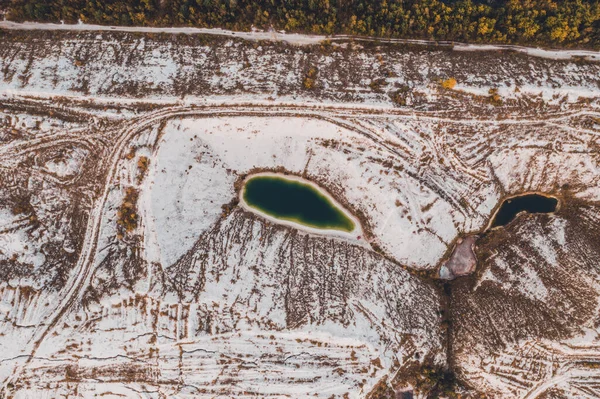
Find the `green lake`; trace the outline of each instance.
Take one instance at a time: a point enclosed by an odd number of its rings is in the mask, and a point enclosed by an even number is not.
[[[355,226],[354,222],[326,196],[313,186],[299,181],[287,179],[282,177],[266,175],[261,175],[249,178],[244,186],[243,197],[246,204],[268,215],[281,220],[294,222],[314,228],[321,229],[333,229],[348,232],[354,231]]]

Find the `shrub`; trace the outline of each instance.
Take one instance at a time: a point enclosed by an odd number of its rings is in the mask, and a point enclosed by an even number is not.
[[[140,157],[137,162],[137,165],[138,173],[136,177],[137,183],[140,184],[146,175],[149,167],[149,158],[145,156],[140,156]]]
[[[311,90],[315,87],[316,80],[317,74],[318,72],[316,68],[312,67],[311,67],[307,72],[303,81],[303,85],[304,89]]]
[[[457,83],[456,79],[452,78],[449,78],[441,81],[441,86],[445,89],[446,89],[450,90],[454,88]]]
[[[489,95],[488,100],[490,104],[497,106],[502,105],[502,99],[500,95],[498,93],[498,89],[496,88],[491,88],[488,92]]]
[[[304,89],[310,90],[314,88],[315,84],[315,80],[311,78],[306,77],[303,81],[303,85]]]
[[[409,94],[410,90],[409,86],[405,85],[399,85],[397,90],[393,91],[389,93],[390,98],[394,104],[401,106],[403,106],[407,105],[407,97]]]
[[[126,189],[125,196],[121,205],[118,210],[117,215],[117,224],[120,228],[126,232],[130,232],[137,228],[138,224],[138,216],[136,207],[139,195],[139,193],[134,187],[130,187]]]
[[[386,79],[382,78],[376,78],[378,79],[373,79],[369,85],[369,86],[373,91],[378,93],[382,92],[382,87],[386,85]]]

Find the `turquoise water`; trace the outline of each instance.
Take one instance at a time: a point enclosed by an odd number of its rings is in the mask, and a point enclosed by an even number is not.
[[[349,232],[354,230],[355,224],[346,214],[324,195],[311,185],[297,181],[275,176],[257,176],[249,179],[244,186],[243,198],[248,205],[278,219],[296,222],[311,227],[321,229],[334,229]]]

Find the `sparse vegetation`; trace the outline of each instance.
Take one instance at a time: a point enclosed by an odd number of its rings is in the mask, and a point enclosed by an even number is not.
[[[387,377],[383,377],[373,388],[366,397],[368,399],[394,399],[397,397],[395,391],[388,385]]]
[[[146,175],[148,171],[150,162],[148,157],[144,156],[140,156],[138,159],[137,163],[137,167],[138,173],[136,177],[137,183],[139,184],[142,182]]]
[[[488,98],[489,103],[495,106],[499,106],[503,104],[502,99],[498,92],[498,88],[490,88],[488,92],[489,95]]]
[[[386,83],[386,79],[382,78],[376,78],[378,79],[374,79],[370,82],[369,87],[375,92],[379,93],[383,92],[382,88],[384,87]]]
[[[128,233],[134,230],[138,225],[138,217],[136,205],[138,200],[139,192],[133,187],[126,188],[126,190],[124,199],[117,213],[117,224],[121,230],[119,233],[122,238],[123,232]]]
[[[448,89],[449,90],[454,89],[457,83],[456,79],[451,77],[452,78],[444,79],[446,80],[441,80],[441,85],[444,89]]]
[[[18,197],[12,206],[11,210],[14,215],[22,215],[33,214],[34,210],[30,202],[30,198],[27,196]]]
[[[303,81],[303,85],[304,89],[310,90],[314,89],[317,75],[317,69],[313,67],[311,67],[306,74],[306,75]]]
[[[456,378],[453,372],[449,370],[445,370],[439,366],[425,364],[421,368],[420,372],[418,373],[417,380],[416,389],[421,392],[430,392],[429,396],[434,398],[443,397],[451,399],[457,398],[456,391]]]
[[[401,93],[399,92],[395,92],[390,95],[391,100],[397,105],[400,106],[406,106],[406,100],[405,96]]]
[[[409,91],[409,87],[405,85],[401,85],[397,90],[391,92],[389,95],[393,103],[399,106],[406,106],[407,104],[407,98]]]
[[[136,154],[136,150],[135,148],[131,148],[129,152],[125,155],[126,159],[130,160],[134,159]]]

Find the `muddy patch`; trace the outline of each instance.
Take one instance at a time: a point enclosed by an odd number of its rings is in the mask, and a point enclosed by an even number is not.
[[[477,259],[474,250],[475,243],[479,237],[476,235],[472,235],[464,238],[459,238],[449,259],[440,267],[439,277],[442,279],[451,280],[457,277],[468,275],[474,272],[477,264]]]

